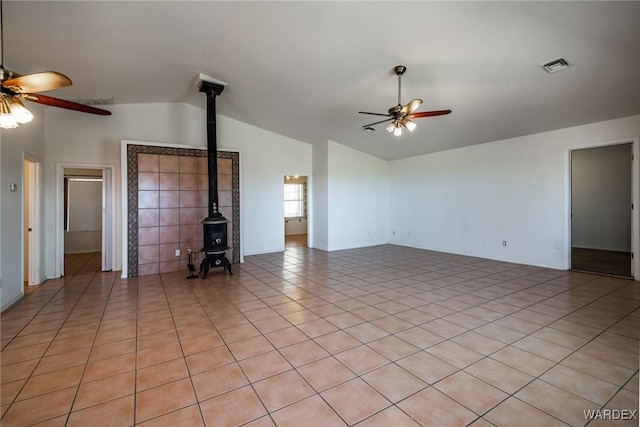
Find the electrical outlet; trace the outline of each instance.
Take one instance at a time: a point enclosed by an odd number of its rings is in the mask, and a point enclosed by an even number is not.
[[[507,246],[507,241],[505,240],[506,241],[502,241],[502,246]]]
[[[175,256],[178,257],[179,257],[181,252],[180,249],[176,249],[175,252]]]

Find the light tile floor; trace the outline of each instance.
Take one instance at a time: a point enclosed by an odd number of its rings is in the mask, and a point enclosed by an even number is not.
[[[371,426],[554,426],[609,425],[607,420],[588,420],[584,412],[607,409],[638,411],[640,284],[629,280],[526,266],[388,245],[327,253],[297,245],[282,253],[251,256],[229,276],[221,270],[212,270],[207,279],[185,280],[186,272],[121,279],[116,272],[99,273],[99,258],[70,257],[65,279],[48,281],[2,315],[1,389],[2,426],[46,425],[51,426],[147,425],[160,426],[333,426],[348,425]],[[639,425],[637,419],[616,422],[612,425]],[[630,412],[599,412],[605,415],[629,416]]]

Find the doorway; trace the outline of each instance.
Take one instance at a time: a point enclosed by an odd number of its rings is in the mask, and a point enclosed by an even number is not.
[[[284,176],[284,215],[285,249],[292,249],[298,247],[302,247],[306,248],[308,243],[308,208],[307,204],[308,192],[308,180],[307,176],[291,175]]]
[[[65,256],[72,254],[95,254],[101,256],[101,271],[109,271],[113,270],[114,248],[113,166],[98,167],[90,165],[58,164],[58,223],[60,227],[57,232],[56,271],[56,277],[65,276]]]
[[[579,149],[571,151],[571,268],[575,270],[627,277],[633,277],[632,204],[632,165],[633,143],[626,143],[593,148]]]
[[[40,163],[37,159],[25,155],[23,163],[23,272],[24,294],[30,293],[31,286],[40,284],[43,280],[41,276],[40,265],[40,238],[41,230],[40,219],[41,215],[40,198],[40,184],[41,180]]]
[[[102,242],[102,169],[78,169],[66,168],[64,172],[64,208],[65,212],[64,219],[64,256],[71,254],[101,252]]]

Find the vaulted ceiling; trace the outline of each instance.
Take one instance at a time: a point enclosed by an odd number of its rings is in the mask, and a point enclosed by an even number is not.
[[[640,114],[640,1],[459,2],[413,1],[409,2],[327,1],[314,2],[132,1],[110,2],[90,1],[4,1],[4,66],[22,74],[53,69],[69,76],[75,85],[50,94],[59,97],[113,97],[116,104],[167,102],[184,102],[204,107],[204,96],[195,89],[200,72],[229,84],[218,101],[218,113],[308,143],[332,140],[385,159],[395,159],[620,117]],[[416,119],[417,130],[395,138],[379,124],[374,132],[365,132],[360,128],[377,117],[357,114],[361,111],[385,112],[397,103],[397,79],[392,69],[401,63],[408,68],[402,82],[402,103],[418,97],[425,100],[420,110],[453,109],[449,116]],[[549,75],[538,65],[560,57],[568,59],[571,67]]]

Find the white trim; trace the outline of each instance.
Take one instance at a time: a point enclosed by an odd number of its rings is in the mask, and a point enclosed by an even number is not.
[[[307,215],[306,217],[307,225],[306,229],[307,233],[307,247],[312,248],[313,244],[313,195],[312,191],[313,187],[312,182],[312,174],[308,173],[299,173],[285,173],[283,177],[286,184],[286,176],[297,176],[306,178],[307,195],[306,200],[306,205]],[[282,249],[276,250],[270,252],[280,252],[286,250],[286,225],[284,225],[283,232]],[[267,252],[259,252],[262,253],[269,253]]]
[[[631,274],[636,281],[640,279],[640,207],[639,203],[640,199],[640,137],[632,137],[600,142],[586,143],[568,147],[565,150],[565,167],[564,226],[564,236],[565,241],[564,250],[564,269],[571,269],[571,244],[572,240],[571,231],[571,152],[577,150],[625,144],[632,144],[633,161],[632,162],[632,175],[631,180],[632,194],[631,201],[634,207],[632,213],[631,236],[631,246],[634,257],[631,263]]]
[[[110,229],[109,224],[114,224],[113,181],[111,176],[113,172],[111,168],[104,168],[102,172],[102,230],[103,230],[101,242],[102,267],[102,271],[109,271],[113,270],[113,261],[115,258],[114,244],[115,232],[103,232]]]
[[[219,149],[219,150],[239,153],[239,162],[238,166],[240,199],[240,210],[239,214],[240,226],[240,251],[239,255],[240,263],[244,263],[245,248],[244,233],[244,220],[244,205],[245,207],[244,199],[245,191],[243,191],[243,160],[242,151],[238,149]]]
[[[632,201],[634,208],[632,212],[632,223],[631,227],[632,237],[632,251],[634,255],[631,266],[631,273],[635,280],[640,280],[640,137],[635,137],[633,140],[632,150],[633,154],[632,171]]]
[[[312,248],[314,242],[313,237],[314,239],[313,230],[314,230],[313,223],[314,218],[313,213],[314,212],[313,205],[313,196],[312,173],[307,175],[307,247]]]
[[[120,154],[121,152],[121,182],[121,219],[122,223],[121,232],[121,245],[122,249],[121,254],[121,263],[122,267],[121,272],[121,278],[128,278],[128,198],[127,196],[128,192],[128,183],[127,174],[128,170],[127,153],[127,142],[129,141],[122,140]]]

